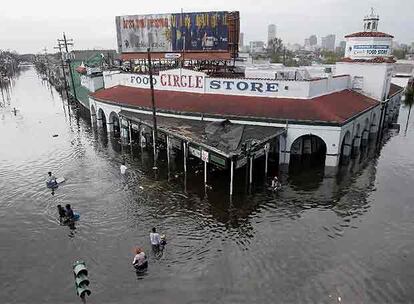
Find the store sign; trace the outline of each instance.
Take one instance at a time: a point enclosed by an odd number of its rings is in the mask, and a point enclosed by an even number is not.
[[[205,73],[199,72],[183,69],[176,69],[160,72],[159,79],[159,87],[162,89],[177,90],[193,92],[204,92],[204,85]]]
[[[238,79],[212,78],[208,77],[205,73],[186,69],[174,69],[160,72],[159,75],[153,75],[153,81],[154,89],[158,90],[162,90],[197,93],[246,96],[269,97],[275,97],[279,96],[279,82],[274,80],[256,79]],[[111,75],[112,78],[107,80],[108,76],[104,80],[112,85],[122,85],[139,88],[150,89],[150,76],[143,74],[130,74]],[[118,80],[114,80],[114,77],[118,77]]]
[[[270,80],[242,79],[218,79],[210,78],[212,79],[207,79],[206,92],[211,93],[242,95],[267,96],[275,96],[278,91],[279,93],[279,83],[275,81]]]
[[[144,88],[149,88],[150,86],[150,76],[148,75],[144,75],[132,74],[127,78],[129,78],[126,82],[130,85],[135,87]],[[158,78],[154,76],[153,81],[154,87],[156,87],[158,83]]]
[[[386,56],[390,55],[390,46],[388,45],[376,45],[363,44],[359,45],[354,45],[352,49],[352,54],[355,56]]]
[[[210,154],[210,162],[216,164],[216,165],[221,167],[224,168],[226,167],[226,159],[217,155],[213,154]]]

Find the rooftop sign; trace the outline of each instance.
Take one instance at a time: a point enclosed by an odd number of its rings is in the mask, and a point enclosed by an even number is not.
[[[174,69],[170,70],[162,71],[157,75],[153,75],[153,82],[155,90],[161,90],[207,94],[233,95],[244,96],[269,97],[304,98],[309,98],[347,89],[349,77],[337,77],[329,79],[319,79],[315,81],[291,81],[271,79],[226,78],[217,78],[209,77],[203,72],[185,69]],[[112,74],[104,71],[105,87],[108,88],[117,85],[148,89],[150,88],[150,79],[149,75],[143,74],[122,73]]]
[[[154,52],[200,51],[228,51],[229,35],[228,17],[231,12],[221,11],[215,12],[198,12],[184,13],[162,14],[116,16],[117,40],[120,53],[146,52],[149,47]]]

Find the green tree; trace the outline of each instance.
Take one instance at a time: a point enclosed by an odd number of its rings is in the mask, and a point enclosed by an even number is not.
[[[406,56],[408,52],[408,50],[404,49],[397,49],[393,50],[393,56],[397,58],[398,59],[405,59]]]
[[[284,51],[284,47],[282,39],[278,38],[274,38],[268,41],[268,45],[267,52],[269,56],[272,63],[282,62],[281,61]]]
[[[406,124],[405,133],[406,134],[408,128],[409,118],[410,120],[411,109],[414,103],[414,85],[409,85],[406,90],[405,95],[405,97],[403,101],[404,105],[409,108],[409,110]]]
[[[342,56],[336,52],[323,50],[322,52],[321,50],[321,55],[323,58],[323,63],[326,64],[334,64],[340,60]]]

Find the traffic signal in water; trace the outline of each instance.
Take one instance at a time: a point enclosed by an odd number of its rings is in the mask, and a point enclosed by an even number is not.
[[[90,296],[91,292],[89,289],[89,285],[88,272],[85,262],[81,261],[77,261],[73,264],[73,268],[75,279],[75,286],[77,294],[77,295],[83,299],[85,298],[85,294],[86,295]]]

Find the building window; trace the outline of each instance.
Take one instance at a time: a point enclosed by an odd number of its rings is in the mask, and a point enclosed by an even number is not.
[[[370,30],[371,24],[369,21],[367,25],[367,30]]]

